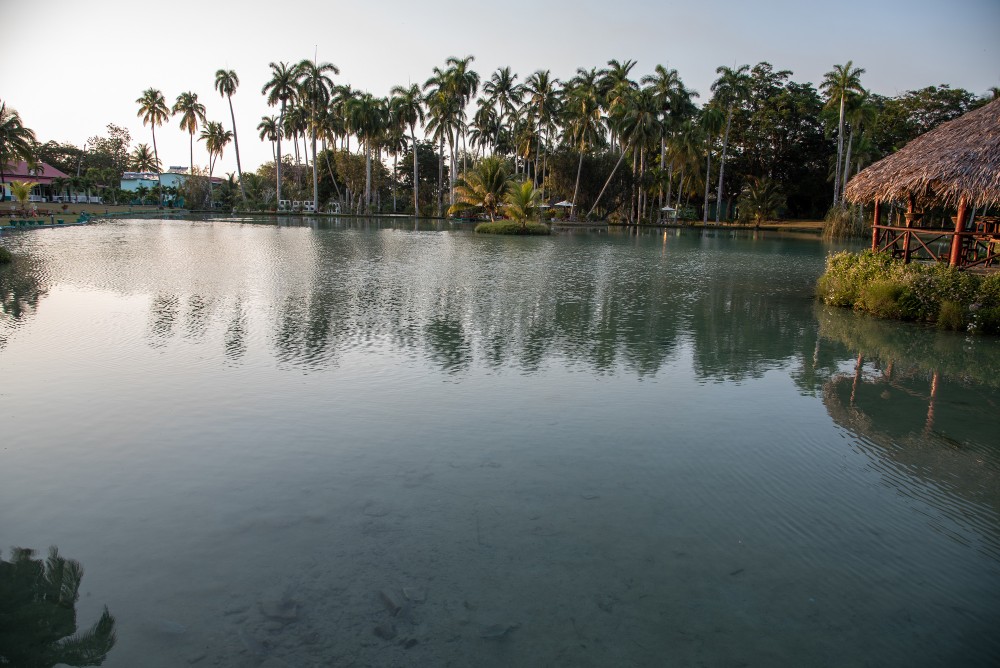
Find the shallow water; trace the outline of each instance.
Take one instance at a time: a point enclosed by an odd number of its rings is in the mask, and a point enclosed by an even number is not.
[[[54,546],[84,566],[78,623],[88,629],[106,605],[116,618],[118,641],[105,666],[227,666],[990,665],[1000,659],[1000,342],[863,319],[817,307],[810,296],[829,246],[772,234],[569,230],[547,238],[479,238],[460,225],[385,219],[288,225],[223,219],[122,221],[9,235],[2,242],[21,256],[15,267],[0,270],[0,416],[0,548]]]

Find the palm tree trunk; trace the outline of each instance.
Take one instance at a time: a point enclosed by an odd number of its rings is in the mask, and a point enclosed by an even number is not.
[[[415,217],[420,215],[419,207],[418,186],[418,151],[415,136],[415,131],[413,126],[411,126],[411,137],[413,148],[413,164],[414,172],[413,179],[414,213]]]
[[[602,196],[618,168],[626,155],[626,151],[623,151],[620,157],[601,190],[594,204],[587,215],[588,219],[590,215],[594,211]]]
[[[437,218],[442,216],[443,185],[444,149],[444,138],[443,134],[439,138],[439,173],[437,193]]]
[[[313,212],[318,212],[318,174],[316,162],[316,138],[315,127],[312,134],[312,148],[313,170]]]
[[[716,218],[716,224],[720,223],[720,215],[721,211],[724,176],[724,169],[727,150],[728,139],[733,111],[733,107],[730,103],[727,117],[727,121],[724,135],[723,148],[720,164],[720,171],[717,195]]]
[[[842,91],[841,97],[839,115],[838,138],[838,151],[835,171],[834,196],[834,205],[840,204],[840,192],[839,188],[840,184],[841,164],[843,153],[843,136],[845,116],[845,96]]]
[[[365,147],[366,169],[365,202],[365,212],[370,214],[371,210],[371,157],[370,138],[366,138],[364,143]]]
[[[710,179],[711,165],[711,145],[709,145],[707,153],[707,163],[705,179],[705,190],[704,201],[703,220],[703,224],[708,224],[709,198]]]
[[[840,190],[841,196],[842,197],[849,179],[850,169],[850,165],[852,149],[854,130],[853,123],[850,132],[846,154],[844,158],[842,172],[843,170],[842,186]]]
[[[231,97],[227,95],[229,103],[233,128],[233,137],[237,162],[238,176],[240,183],[241,198],[245,206],[247,202],[242,174],[241,164],[238,141],[237,131]],[[154,156],[156,151],[155,142],[155,131],[154,134]]]
[[[281,112],[277,132],[277,146],[276,169],[276,208],[280,207],[281,195],[281,187],[282,183],[281,170],[282,157],[281,148],[281,137],[284,125],[283,120],[285,112],[285,101],[282,100]]]
[[[583,157],[583,148],[581,145],[578,163],[578,169],[575,184],[574,192],[570,214],[570,218],[573,219],[575,212],[575,205],[578,194],[580,178],[581,174]]]

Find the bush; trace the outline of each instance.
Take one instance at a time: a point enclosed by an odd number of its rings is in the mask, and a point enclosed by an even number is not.
[[[514,235],[546,235],[550,234],[550,230],[545,224],[528,222],[524,227],[518,222],[511,220],[499,220],[499,221],[479,223],[475,228],[475,233]]]
[[[929,265],[918,263],[904,264],[885,255],[867,250],[857,254],[842,251],[827,258],[827,269],[817,282],[817,296],[825,303],[836,306],[849,307],[879,317],[935,323],[942,329],[1000,333],[1000,275],[983,276],[962,271],[940,264]]]
[[[13,257],[11,253],[4,247],[0,246],[0,264],[3,264],[12,262]]]

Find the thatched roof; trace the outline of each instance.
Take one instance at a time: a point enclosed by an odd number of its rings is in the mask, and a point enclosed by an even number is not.
[[[965,196],[969,205],[978,207],[1000,203],[1000,100],[995,100],[982,107],[946,123],[918,137],[893,154],[869,166],[850,180],[844,194],[847,200],[856,203],[874,201],[905,201],[910,193],[923,205],[957,206],[961,197]]]

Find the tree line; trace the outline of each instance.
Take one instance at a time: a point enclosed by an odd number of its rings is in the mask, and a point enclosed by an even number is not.
[[[136,100],[138,117],[151,129],[152,149],[144,142],[130,150],[127,132],[109,125],[109,138],[92,137],[84,152],[70,145],[0,136],[0,159],[27,154],[81,177],[80,168],[161,171],[155,132],[173,118],[189,137],[189,160],[195,165],[194,141],[204,142],[208,176],[231,142],[236,152],[237,169],[214,195],[208,179],[208,200],[219,198],[223,206],[249,210],[274,209],[280,199],[311,200],[318,211],[335,203],[344,211],[363,213],[394,212],[441,216],[455,207],[460,178],[489,155],[502,160],[516,180],[530,181],[544,203],[567,199],[572,218],[597,217],[630,223],[656,220],[667,207],[706,221],[771,217],[814,218],[843,205],[842,192],[850,177],[868,164],[896,150],[916,136],[987,101],[971,92],[941,84],[887,98],[864,89],[863,70],[849,61],[828,71],[818,86],[793,81],[791,71],[775,69],[770,63],[717,68],[717,77],[704,95],[686,86],[677,71],[657,65],[648,76],[635,75],[636,61],[610,60],[605,67],[579,68],[572,77],[561,81],[545,69],[524,77],[503,66],[486,78],[474,70],[474,56],[448,58],[422,85],[396,86],[384,97],[335,81],[341,71],[330,62],[270,62],[270,76],[260,92],[277,113],[260,119],[257,138],[272,145],[272,160],[252,172],[242,172],[233,97],[241,84],[235,71],[220,69],[215,73],[215,91],[229,102],[229,122],[208,120],[196,92],[181,92],[171,106],[160,90],[150,87]],[[12,118],[21,123],[15,111],[4,111],[3,134]]]

